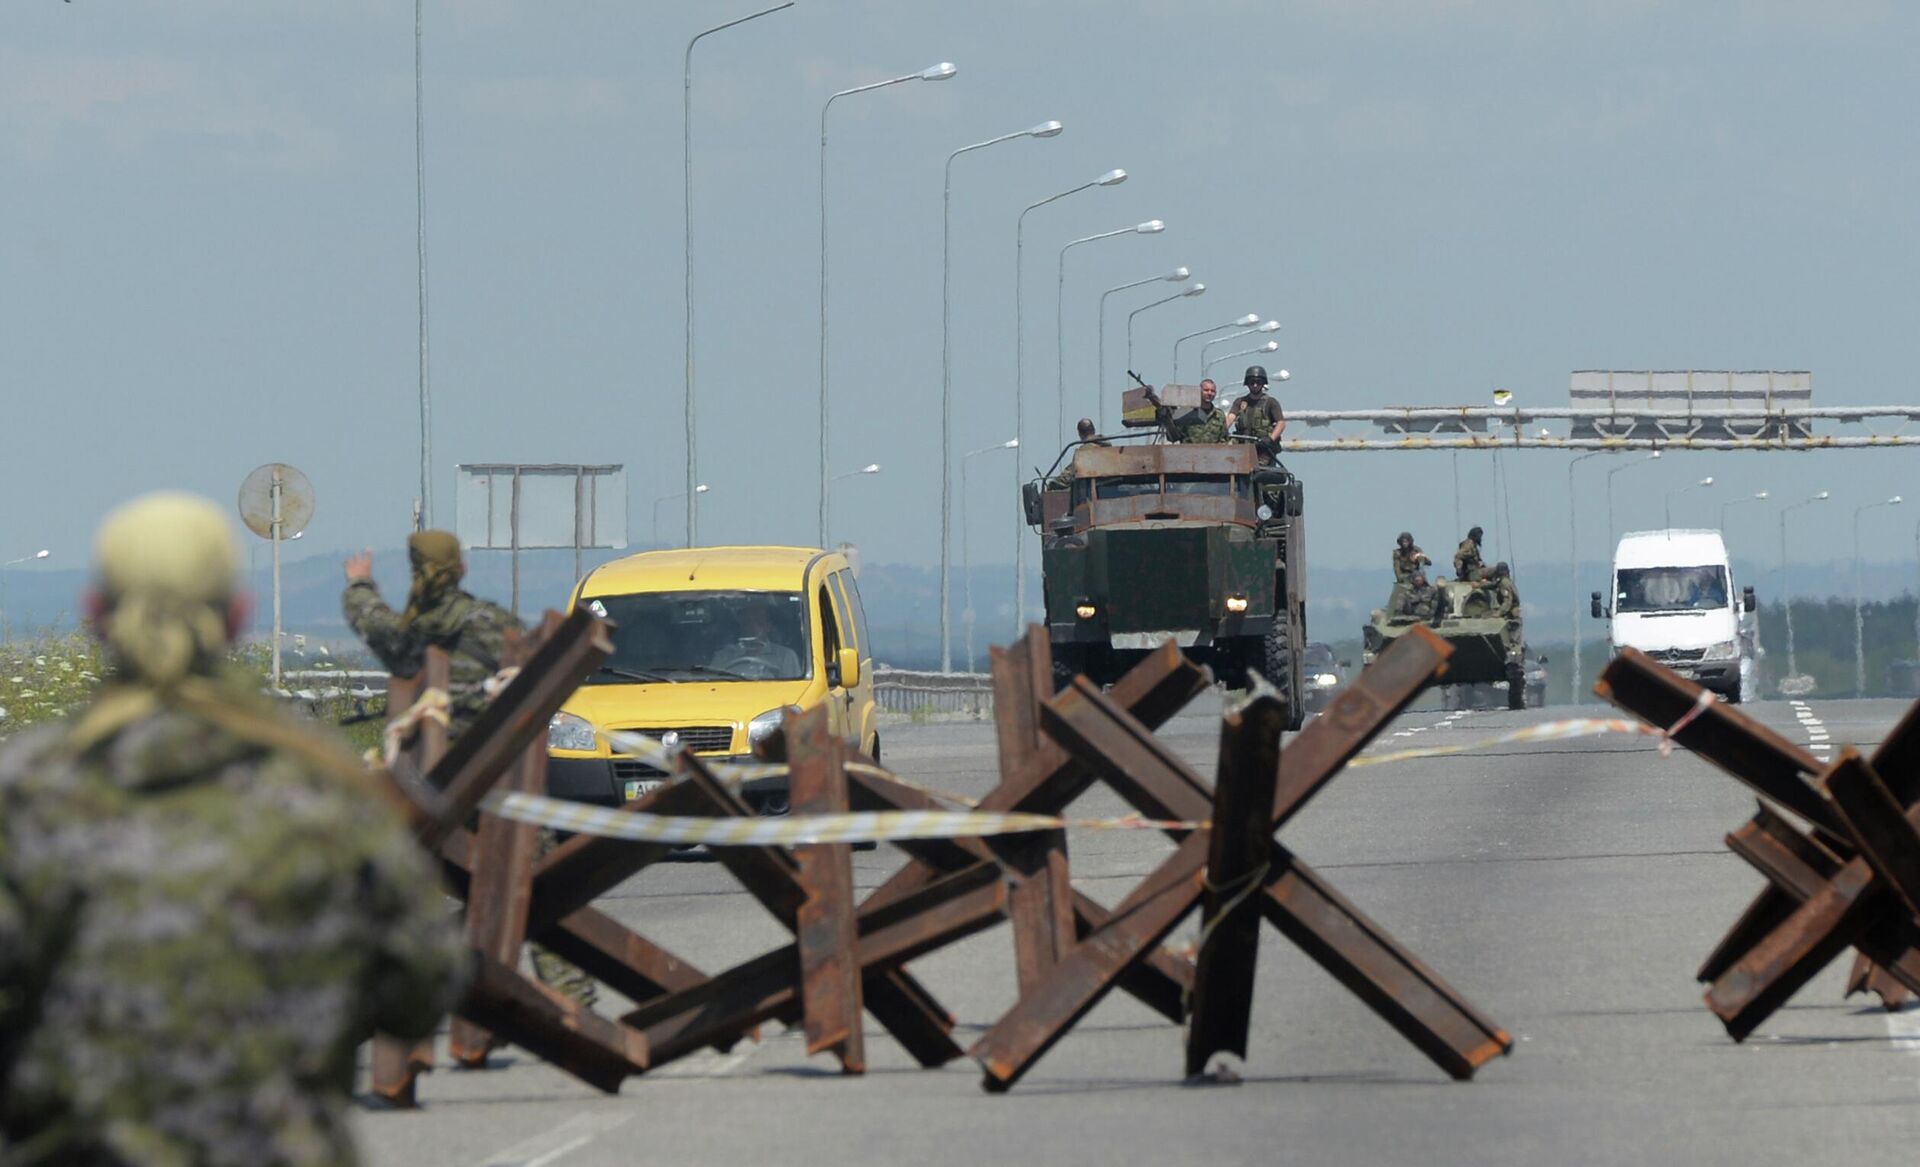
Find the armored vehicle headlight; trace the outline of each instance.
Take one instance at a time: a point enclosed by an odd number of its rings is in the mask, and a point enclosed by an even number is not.
[[[571,713],[561,711],[554,714],[549,722],[548,749],[579,751],[592,751],[597,743],[593,724],[586,719]]]
[[[1249,601],[1245,595],[1229,595],[1225,601],[1226,610],[1233,613],[1242,613],[1248,609]]]
[[[1076,615],[1083,620],[1092,619],[1097,613],[1097,606],[1088,600],[1082,600],[1076,606]]]
[[[1270,521],[1273,517],[1273,510],[1268,504],[1260,504],[1256,510],[1256,516],[1259,521],[1263,522]]]

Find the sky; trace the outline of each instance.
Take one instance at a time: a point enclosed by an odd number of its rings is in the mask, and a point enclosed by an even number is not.
[[[1097,412],[1096,310],[1103,290],[1186,265],[1209,290],[1138,317],[1134,365],[1166,382],[1172,338],[1252,312],[1280,321],[1281,401],[1295,409],[1486,403],[1498,387],[1530,404],[1564,404],[1569,371],[1587,368],[1811,369],[1821,405],[1912,403],[1920,304],[1914,44],[1920,11],[1891,3],[1418,0],[905,2],[801,0],[797,7],[703,40],[695,55],[693,211],[701,541],[814,543],[818,532],[820,110],[829,93],[954,61],[954,80],[901,84],[834,103],[828,161],[831,467],[883,469],[836,484],[832,534],[875,562],[931,564],[939,559],[942,174],[950,150],[1054,118],[1066,132],[970,152],[953,164],[951,280],[955,463],[1014,435],[1015,221],[1023,207],[1121,166],[1129,181],[1072,195],[1026,218],[1022,469],[1052,462],[1055,417]],[[399,0],[5,1],[0,13],[0,393],[6,407],[0,560],[48,547],[72,566],[106,508],[145,489],[179,486],[227,502],[254,465],[283,460],[305,471],[318,493],[307,547],[397,546],[418,493],[413,7]],[[452,526],[457,462],[625,463],[632,540],[650,542],[655,501],[683,489],[681,61],[692,33],[760,7],[755,1],[425,0],[426,161],[436,522]],[[1570,522],[1566,453],[1506,454],[1503,508],[1489,455],[1462,454],[1459,524],[1447,454],[1301,454],[1312,562],[1383,566],[1397,530],[1444,550],[1474,521],[1514,563],[1603,557],[1605,458],[1580,466]],[[1850,453],[1677,455],[1614,477],[1620,528],[1660,525],[1666,491],[1712,474],[1718,484],[1675,499],[1675,523],[1713,525],[1721,502],[1766,488],[1775,501],[1734,509],[1727,530],[1737,556],[1774,557],[1778,501],[1831,489],[1833,500],[1794,514],[1793,558],[1848,558],[1854,507],[1905,491],[1914,505],[1859,515],[1867,560],[1912,562],[1920,449]],[[968,462],[974,560],[1008,562],[1018,524],[1012,455],[995,451]],[[1179,286],[1160,284],[1109,298],[1108,390],[1121,390],[1126,313]],[[1157,217],[1168,229],[1076,246],[1066,260],[1063,334],[1053,328],[1061,244]],[[1055,405],[1056,338],[1063,343],[1067,398]],[[667,502],[661,538],[677,538],[680,503]]]

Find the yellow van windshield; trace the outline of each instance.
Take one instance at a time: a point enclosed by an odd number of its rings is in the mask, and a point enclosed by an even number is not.
[[[585,603],[614,622],[614,653],[588,684],[610,684],[700,680],[800,680],[812,674],[804,599],[798,592],[724,591],[645,593],[594,597]]]

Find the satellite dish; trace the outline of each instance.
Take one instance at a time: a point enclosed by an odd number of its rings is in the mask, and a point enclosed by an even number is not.
[[[303,531],[313,515],[314,493],[309,479],[295,467],[280,463],[268,463],[253,470],[243,482],[239,492],[238,504],[241,517],[248,529],[262,538],[272,539],[273,529],[275,483],[279,483],[280,538],[290,539]]]

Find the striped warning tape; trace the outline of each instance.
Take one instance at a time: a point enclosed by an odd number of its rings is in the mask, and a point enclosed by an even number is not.
[[[1546,722],[1464,744],[1414,748],[1376,755],[1356,757],[1347,764],[1351,767],[1372,766],[1425,758],[1478,752],[1508,744],[1566,740],[1613,735],[1642,736],[1659,739],[1662,756],[1670,754],[1673,735],[1697,718],[1714,700],[1712,692],[1703,690],[1700,698],[1672,727],[1662,728],[1631,720],[1582,718]]]
[[[671,781],[674,750],[668,749],[652,738],[628,731],[601,731],[613,748],[669,776],[666,780]],[[737,785],[750,781],[787,775],[788,767],[782,763],[724,763],[703,759],[707,768],[717,780],[727,785]],[[847,762],[846,771],[877,777],[940,800],[971,808],[978,806],[978,800],[912,782],[882,767],[862,762]]]
[[[1148,819],[1136,816],[1111,819],[1076,820],[1036,814],[965,811],[897,811],[785,816],[779,818],[670,816],[608,809],[518,792],[494,792],[481,805],[501,818],[570,832],[640,842],[718,846],[766,846],[927,839],[970,838],[1059,829],[1128,830],[1196,830],[1205,823]]]

